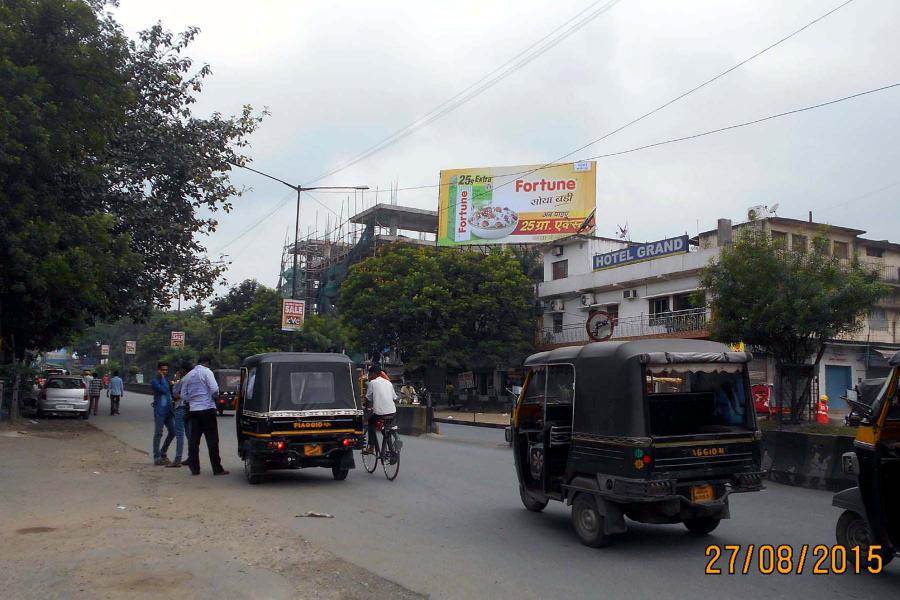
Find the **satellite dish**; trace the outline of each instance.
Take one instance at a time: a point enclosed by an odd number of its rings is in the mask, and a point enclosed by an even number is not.
[[[768,209],[768,212],[773,215],[775,214],[779,206],[778,202],[777,204],[776,202],[772,207]]]

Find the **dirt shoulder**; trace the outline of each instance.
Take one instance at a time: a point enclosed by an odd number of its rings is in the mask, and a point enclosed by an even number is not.
[[[179,486],[170,469],[150,466],[146,456],[82,421],[58,419],[0,428],[0,589],[5,598],[151,598],[366,598],[370,597],[417,598],[422,597],[312,545],[290,531],[286,524],[272,521],[218,494],[214,485]]]

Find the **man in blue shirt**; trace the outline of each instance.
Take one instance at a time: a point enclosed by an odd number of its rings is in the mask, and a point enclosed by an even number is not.
[[[211,361],[209,356],[202,356],[195,367],[182,379],[180,391],[182,400],[187,402],[189,408],[190,432],[188,459],[187,463],[192,475],[200,475],[199,454],[200,437],[205,436],[213,475],[226,475],[230,473],[222,467],[220,456],[217,423],[217,412],[214,399],[219,390],[218,385],[212,372],[208,367]]]
[[[175,436],[175,429],[172,411],[172,402],[171,389],[167,377],[169,366],[164,362],[159,362],[157,368],[157,374],[151,381],[154,398],[153,402],[155,426],[153,441],[153,451],[154,465],[164,466],[170,463],[166,455],[166,450]],[[167,430],[167,435],[164,444],[160,447],[163,425]]]
[[[107,395],[110,400],[110,415],[115,415],[119,414],[119,404],[124,391],[124,383],[122,379],[119,375],[119,371],[115,370],[107,388]]]

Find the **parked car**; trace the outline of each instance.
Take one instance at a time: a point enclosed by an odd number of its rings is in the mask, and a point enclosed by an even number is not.
[[[84,419],[89,419],[89,404],[88,391],[81,377],[55,375],[48,377],[45,383],[41,388],[37,399],[36,414],[39,418],[45,414],[78,414]]]

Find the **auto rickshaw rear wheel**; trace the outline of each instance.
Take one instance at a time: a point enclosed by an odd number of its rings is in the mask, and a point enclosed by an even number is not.
[[[264,469],[262,462],[249,451],[244,453],[244,469],[247,482],[253,485],[259,484],[262,480],[262,473]]]
[[[690,532],[696,535],[705,535],[710,533],[717,528],[720,522],[720,518],[710,517],[697,517],[693,518],[688,518],[683,520],[683,523]]]
[[[332,469],[333,478],[338,481],[342,481],[346,479],[349,473],[349,468],[342,468],[338,466],[333,466]]]
[[[549,499],[539,500],[533,497],[526,491],[524,487],[520,485],[519,487],[520,497],[523,504],[526,509],[533,512],[540,512],[547,506]]]
[[[591,547],[603,547],[610,543],[611,537],[605,533],[605,520],[598,507],[596,499],[591,494],[580,493],[575,498],[572,505],[572,522],[577,536],[584,545]]]
[[[871,532],[865,519],[857,513],[851,510],[845,510],[839,518],[836,527],[836,540],[839,545],[847,549],[848,560],[855,561],[855,553],[850,551],[851,548],[860,547],[860,556],[863,562],[859,565],[860,571],[874,561],[867,561],[868,551],[873,542]],[[882,548],[880,553],[882,565],[887,565],[893,558],[893,552],[886,551]]]

